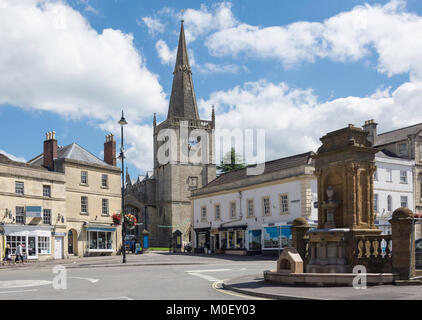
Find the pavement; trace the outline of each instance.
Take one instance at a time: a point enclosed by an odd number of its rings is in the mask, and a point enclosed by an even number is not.
[[[387,285],[366,287],[365,289],[356,289],[352,287],[309,287],[291,286],[275,285],[264,281],[263,273],[251,275],[245,275],[227,280],[222,284],[223,288],[241,294],[270,299],[287,300],[422,300],[422,286],[405,286]]]

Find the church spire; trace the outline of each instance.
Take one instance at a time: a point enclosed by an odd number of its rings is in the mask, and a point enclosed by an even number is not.
[[[173,74],[174,75],[171,95],[168,113],[168,118],[179,117],[189,119],[198,120],[199,118],[195,94],[193,85],[191,69],[189,63],[186,43],[184,29],[183,21],[182,19],[177,53],[176,62]]]

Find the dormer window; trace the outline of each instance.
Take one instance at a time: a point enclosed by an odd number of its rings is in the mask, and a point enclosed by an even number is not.
[[[400,143],[398,146],[398,154],[401,156],[407,155],[407,144],[405,143]]]

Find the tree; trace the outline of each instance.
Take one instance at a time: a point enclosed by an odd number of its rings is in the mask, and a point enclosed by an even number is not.
[[[232,147],[230,151],[224,156],[222,161],[221,161],[220,165],[217,165],[217,169],[224,173],[234,170],[239,169],[246,167],[245,163],[243,163],[243,161],[240,155],[236,154],[235,149]]]

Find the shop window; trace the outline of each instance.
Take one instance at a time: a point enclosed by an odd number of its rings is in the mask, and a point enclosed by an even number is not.
[[[198,234],[198,238],[197,245],[198,243],[198,248],[205,248],[206,242],[206,234],[204,233],[200,233]]]
[[[16,249],[19,244],[23,245],[24,251],[25,253],[26,243],[26,237],[24,236],[7,236],[6,239],[6,244],[10,245],[10,247],[13,255],[14,254],[16,253]]]
[[[249,230],[249,250],[253,251],[256,250],[261,250],[261,230]]]
[[[242,230],[237,230],[236,233],[236,248],[239,249],[244,249],[244,231]]]
[[[279,228],[277,227],[265,227],[264,230],[264,248],[279,248]]]
[[[235,236],[236,232],[234,231],[229,231],[228,234],[228,248],[233,249],[237,248],[236,247]]]
[[[221,247],[222,249],[226,249],[227,247],[227,232],[220,232],[220,239]]]
[[[108,232],[100,231],[99,232],[95,231],[90,231],[88,232],[89,242],[89,249],[92,250],[103,250],[107,249],[108,250],[112,249],[112,232]]]
[[[40,236],[38,238],[38,253],[41,254],[50,254],[50,237]]]

